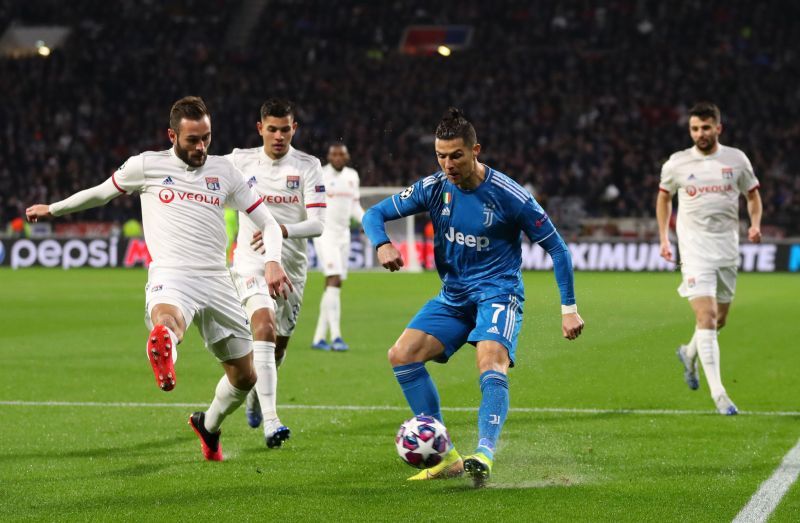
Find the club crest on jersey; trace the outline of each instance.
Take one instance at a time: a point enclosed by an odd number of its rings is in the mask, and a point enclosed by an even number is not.
[[[487,227],[491,226],[493,222],[494,210],[492,204],[484,204],[483,215],[483,226]]]
[[[314,189],[316,193],[322,193],[326,192],[326,189],[324,185],[316,185]]]
[[[733,177],[733,169],[729,167],[723,167],[721,170],[723,180],[724,179],[732,179]]]
[[[221,187],[220,186],[219,178],[217,177],[205,177],[206,185],[209,190],[218,191],[219,191]]]
[[[300,176],[287,176],[286,179],[286,185],[288,189],[299,189],[300,185]]]

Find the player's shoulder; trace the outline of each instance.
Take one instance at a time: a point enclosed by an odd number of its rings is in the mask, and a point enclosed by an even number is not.
[[[234,176],[238,178],[242,177],[241,170],[225,156],[215,155],[209,155],[203,168],[205,174],[212,174],[224,176]]]
[[[305,152],[298,149],[292,149],[292,159],[297,166],[301,169],[321,168],[321,164],[320,160],[316,157],[310,154]]]
[[[446,176],[442,170],[433,174],[427,176],[421,179],[419,183],[420,183],[423,189],[433,189],[438,186],[441,186],[446,180]]]
[[[237,159],[245,159],[253,158],[258,156],[261,149],[260,147],[253,147],[251,148],[234,148],[228,155],[224,156]]]
[[[693,153],[693,147],[689,147],[672,153],[664,164],[662,169],[673,169],[682,165],[695,161],[697,157]]]
[[[521,203],[525,203],[532,197],[528,191],[512,178],[504,173],[493,169],[487,166],[486,168],[488,171],[487,176],[490,187],[493,191],[502,197]]]
[[[344,168],[344,172],[350,177],[355,179],[359,179],[359,176],[358,171],[349,166],[345,166]]]
[[[127,159],[120,168],[120,170],[133,167],[140,167],[142,170],[156,168],[165,164],[173,161],[174,156],[170,150],[163,150],[161,151],[144,151]]]
[[[720,158],[724,161],[731,163],[742,163],[746,162],[749,163],[749,159],[745,153],[740,149],[733,147],[720,144],[719,146],[720,150]]]

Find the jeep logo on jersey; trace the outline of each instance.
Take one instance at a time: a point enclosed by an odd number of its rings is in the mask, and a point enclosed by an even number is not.
[[[298,189],[300,186],[300,176],[287,176],[286,179],[286,185],[288,189]]]
[[[466,235],[460,232],[456,232],[454,228],[450,227],[448,231],[445,235],[445,237],[449,242],[468,247],[474,247],[479,252],[485,249],[489,246],[490,242],[489,238],[484,236],[476,236],[468,234]]]
[[[205,177],[206,185],[209,190],[218,191],[220,190],[220,185],[219,178],[217,177]]]
[[[162,189],[159,193],[159,198],[163,203],[167,203],[167,204],[174,200],[175,196],[174,192],[170,189]]]

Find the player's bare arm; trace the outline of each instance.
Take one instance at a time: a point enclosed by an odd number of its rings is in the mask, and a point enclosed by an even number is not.
[[[761,198],[758,189],[754,189],[746,194],[747,202],[747,208],[750,218],[751,224],[748,230],[748,240],[754,243],[761,243],[761,234],[760,227],[763,209]]]
[[[659,231],[660,245],[660,253],[663,258],[668,261],[674,261],[672,250],[668,235],[669,227],[669,222],[672,210],[672,195],[660,189],[657,197],[656,206],[656,214]]]
[[[404,264],[401,253],[396,249],[392,243],[385,243],[378,248],[377,251],[378,260],[380,264],[391,272],[398,271]]]

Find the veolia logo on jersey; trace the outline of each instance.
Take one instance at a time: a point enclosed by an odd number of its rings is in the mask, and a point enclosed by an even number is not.
[[[726,184],[724,185],[712,185],[700,186],[688,185],[685,189],[686,194],[690,197],[693,197],[699,194],[718,193],[722,193],[729,192],[734,190],[733,184]]]
[[[448,231],[445,235],[445,237],[449,242],[468,247],[475,248],[479,252],[486,249],[489,246],[490,242],[489,238],[484,236],[476,236],[468,234],[466,235],[460,232],[455,231],[454,227],[450,227]]]
[[[164,188],[159,191],[159,198],[161,202],[168,204],[172,202],[177,195],[179,201],[189,201],[199,203],[203,203],[220,207],[221,205],[220,198],[217,196],[209,195],[198,193],[191,193],[171,190],[173,189]]]
[[[268,195],[264,197],[263,201],[268,204],[290,204],[299,203],[299,196],[297,195],[286,196],[280,195]]]

